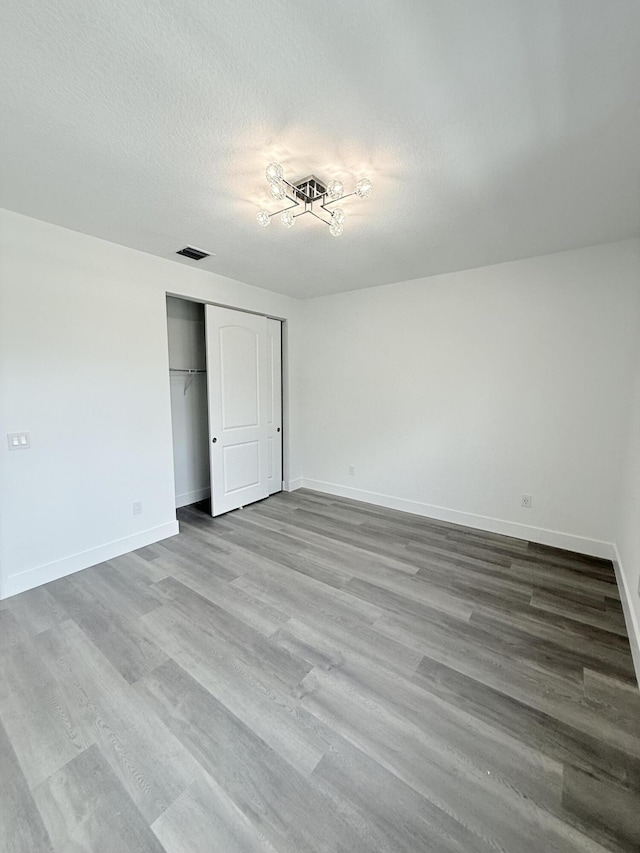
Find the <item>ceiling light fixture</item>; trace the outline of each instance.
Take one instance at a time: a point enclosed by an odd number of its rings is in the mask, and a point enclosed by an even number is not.
[[[343,182],[332,180],[327,184],[313,175],[294,184],[285,180],[282,166],[277,163],[270,163],[267,167],[265,173],[273,198],[280,201],[289,200],[291,204],[272,213],[263,209],[256,214],[256,218],[261,227],[269,225],[272,217],[281,214],[281,222],[286,228],[291,228],[299,216],[309,213],[327,225],[332,236],[341,236],[344,230],[345,212],[340,208],[330,209],[328,206],[356,194],[362,199],[370,197],[373,187],[371,181],[366,177],[358,180],[353,192],[345,194]],[[329,220],[317,212],[318,208],[329,216]],[[296,214],[291,211],[297,207],[305,208]]]

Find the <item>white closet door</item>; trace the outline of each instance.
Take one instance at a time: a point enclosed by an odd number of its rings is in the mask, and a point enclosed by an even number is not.
[[[268,318],[267,323],[268,381],[268,404],[267,427],[268,453],[268,482],[269,494],[273,494],[282,490],[282,384],[281,380],[282,366],[281,354],[282,350],[282,322]]]
[[[205,307],[212,515],[216,516],[268,496],[268,392],[267,318],[208,305]]]

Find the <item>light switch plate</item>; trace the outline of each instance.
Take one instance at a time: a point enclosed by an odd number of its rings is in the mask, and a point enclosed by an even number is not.
[[[9,450],[23,450],[31,448],[30,439],[30,433],[9,433],[7,436]]]

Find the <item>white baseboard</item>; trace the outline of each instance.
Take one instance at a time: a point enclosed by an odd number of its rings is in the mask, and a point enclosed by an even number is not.
[[[70,556],[8,577],[3,585],[3,598],[9,597],[100,563],[170,537],[179,533],[178,522],[174,521],[157,527],[141,531],[135,534]]]
[[[633,591],[629,586],[626,574],[622,565],[617,545],[613,544],[615,554],[613,562],[623,610],[637,680],[640,688],[640,625],[636,616],[636,610],[633,605]]]
[[[311,479],[303,478],[303,487],[322,492],[439,520],[563,549],[606,559],[613,559],[614,553],[612,543],[557,531],[460,511],[410,500]]]
[[[209,486],[201,489],[181,494],[175,496],[176,508],[178,508],[195,503],[210,497],[211,490]]]
[[[285,483],[284,491],[292,492],[304,486],[305,482],[302,477],[300,477],[291,480]],[[309,488],[313,488],[310,485]]]

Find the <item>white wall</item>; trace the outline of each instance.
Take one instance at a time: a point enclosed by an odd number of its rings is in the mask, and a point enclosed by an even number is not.
[[[171,411],[176,507],[186,506],[210,496],[210,473],[208,439],[207,388],[206,373],[190,375],[170,371]],[[170,368],[206,370],[204,305],[191,301],[167,297],[167,312],[169,355]]]
[[[635,378],[623,470],[620,506],[616,536],[616,566],[623,605],[625,605],[625,616],[638,679],[640,684],[640,351],[635,364]],[[640,327],[638,328],[638,338],[640,343]],[[640,291],[640,276],[637,287]]]
[[[176,532],[167,337],[166,292],[285,318],[291,366],[286,375],[288,401],[284,438],[289,440],[286,478],[298,479],[301,473],[298,415],[296,300],[13,213],[0,210],[0,564],[1,594],[6,596]],[[4,433],[30,431],[31,450],[9,452]],[[132,516],[132,501],[143,501],[143,515]]]
[[[285,318],[285,479],[293,486],[303,484],[596,554],[615,539],[637,619],[640,563],[640,389],[636,391],[633,427],[629,428],[629,397],[638,342],[639,242],[630,241],[302,302],[2,210],[0,215],[0,595],[13,593],[173,533],[176,529],[165,294],[170,293]],[[30,431],[32,449],[9,453],[4,433]],[[531,511],[519,507],[522,492],[534,494]],[[143,515],[132,516],[132,501],[143,501]],[[620,475],[627,473],[620,513]]]
[[[310,487],[594,554],[611,556],[631,374],[631,354],[637,334],[639,243],[633,240],[310,300],[304,303],[304,483]],[[533,495],[532,509],[521,508],[522,493]],[[348,465],[355,465],[356,476],[348,475]]]

